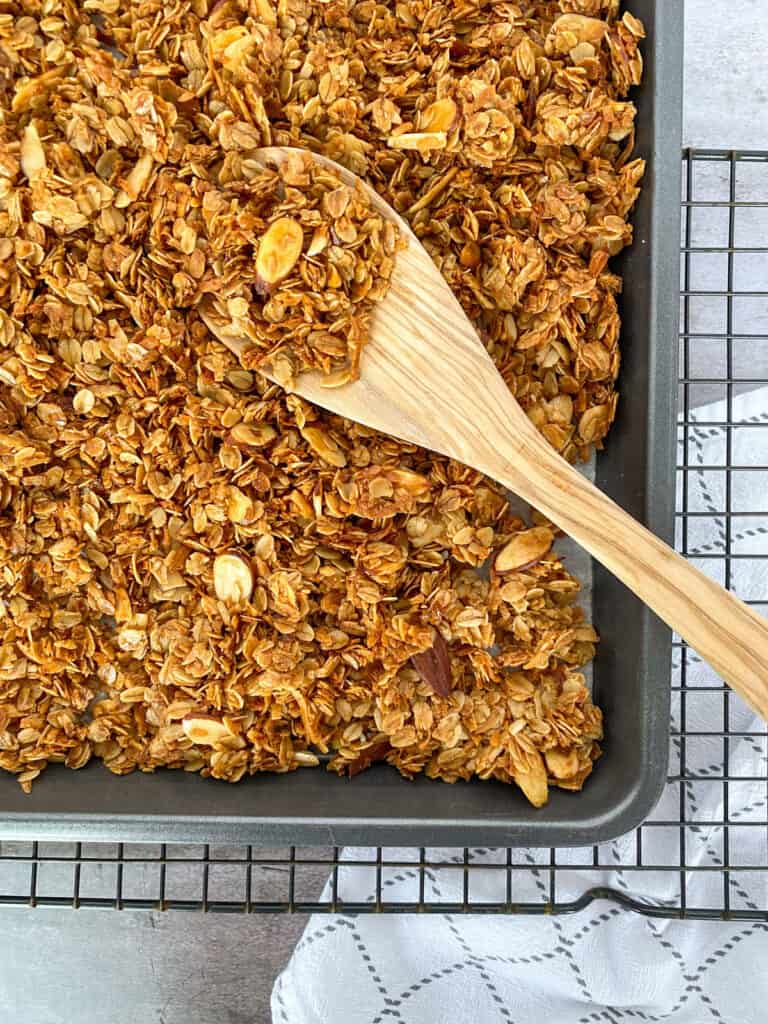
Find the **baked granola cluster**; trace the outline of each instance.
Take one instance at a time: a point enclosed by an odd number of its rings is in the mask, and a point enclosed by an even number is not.
[[[95,754],[115,773],[174,766],[233,781],[258,770],[285,771],[323,760],[352,775],[376,759],[450,781],[476,776],[516,782],[535,805],[545,803],[549,785],[580,789],[598,753],[601,719],[579,670],[593,655],[596,636],[574,603],[579,586],[553,550],[550,524],[528,525],[511,513],[502,489],[470,469],[323,412],[281,390],[216,342],[197,314],[200,301],[223,302],[232,318],[257,310],[262,349],[291,373],[307,365],[354,376],[366,330],[355,313],[380,297],[397,243],[346,193],[326,204],[337,182],[288,183],[253,160],[260,146],[291,145],[323,153],[362,176],[406,218],[451,285],[520,402],[551,443],[572,460],[600,445],[614,415],[619,354],[618,280],[607,261],[632,239],[628,220],[644,165],[632,157],[634,107],[625,96],[640,79],[642,26],[614,0],[377,3],[373,0],[191,0],[183,2],[0,0],[0,762],[26,788],[50,761],[80,768]],[[301,254],[286,273],[258,252],[272,229],[283,257],[298,250]],[[308,253],[330,216],[332,254]]]
[[[405,246],[394,223],[373,210],[362,186],[342,183],[337,172],[317,164],[308,153],[290,149],[284,162],[272,169],[255,159],[241,161],[243,179],[222,190],[209,188],[209,178],[195,183],[203,202],[179,202],[174,193],[173,215],[190,235],[186,246],[196,255],[201,273],[186,295],[175,295],[177,306],[204,304],[205,313],[237,341],[235,349],[243,368],[266,370],[278,383],[292,388],[300,372],[320,370],[325,387],[339,387],[359,377],[361,353],[368,339],[372,309],[387,291],[397,250]],[[217,156],[209,170],[210,178],[218,179]]]

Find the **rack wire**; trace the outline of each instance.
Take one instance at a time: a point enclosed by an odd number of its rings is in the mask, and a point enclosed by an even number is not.
[[[607,899],[650,916],[686,918],[768,920],[768,731],[679,638],[674,645],[670,778],[660,805],[640,830],[616,842],[578,850],[361,850],[113,844],[0,843],[0,903],[19,905],[245,912],[463,912],[551,914],[577,911],[596,899]],[[682,192],[680,386],[677,549],[761,612],[768,612],[768,396],[754,394],[768,379],[768,153],[689,150],[683,154]]]

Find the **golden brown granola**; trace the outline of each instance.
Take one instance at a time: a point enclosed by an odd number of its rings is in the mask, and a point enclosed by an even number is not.
[[[197,255],[202,269],[197,286],[186,299],[193,304],[208,298],[210,311],[225,328],[250,344],[240,361],[245,369],[265,369],[283,385],[293,385],[298,374],[311,369],[323,371],[326,386],[338,387],[358,377],[362,350],[368,338],[372,308],[387,292],[397,250],[402,246],[396,226],[373,210],[363,188],[346,186],[335,171],[317,165],[308,154],[295,152],[277,170],[261,166],[256,160],[243,160],[239,169],[244,178],[222,189],[210,187],[207,181],[193,178],[198,201],[180,201],[174,193],[173,224],[181,220],[186,249]],[[165,223],[166,237],[171,237],[171,224]]]
[[[287,144],[321,152],[362,176],[408,220],[475,323],[514,394],[552,444],[572,460],[602,445],[616,406],[620,282],[607,261],[632,239],[628,221],[644,166],[632,157],[634,108],[626,94],[640,79],[642,26],[614,0],[528,0],[524,2],[327,0],[85,0],[0,0],[0,763],[27,788],[49,761],[80,768],[95,754],[115,773],[175,766],[233,781],[258,770],[288,771],[330,756],[332,768],[352,774],[382,757],[406,774],[513,779],[535,805],[545,802],[549,785],[580,789],[598,751],[602,723],[579,670],[592,657],[596,635],[573,602],[579,586],[551,548],[548,523],[532,528],[511,514],[502,490],[470,469],[324,413],[269,383],[213,340],[194,310],[201,297],[234,302],[231,315],[244,315],[242,289],[252,280],[267,307],[290,288],[297,264],[280,276],[299,239],[295,227],[273,226],[291,211],[260,208],[254,149]],[[329,372],[355,370],[361,337],[323,318],[292,334],[265,328],[265,346],[284,343],[291,370],[322,353]],[[282,259],[258,259],[258,243],[274,227]],[[243,241],[240,214],[255,201],[259,230]],[[392,244],[383,241],[369,258],[392,258]],[[494,556],[489,577],[476,571]]]

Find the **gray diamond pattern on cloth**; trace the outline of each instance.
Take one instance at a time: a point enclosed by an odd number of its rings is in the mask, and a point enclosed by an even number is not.
[[[645,917],[597,895],[584,909],[564,916],[367,914],[313,917],[273,990],[272,1011],[275,1024],[362,1024],[442,1022],[489,1024],[640,1022],[751,1024],[766,1019],[768,984],[761,966],[768,955],[768,925],[760,921],[716,922]],[[724,695],[719,678],[692,651],[685,651],[685,695],[673,691],[670,781],[660,803],[642,829],[594,849],[557,851],[556,902],[573,903],[592,891],[607,888],[653,907],[726,908],[765,913],[768,908],[768,833],[765,825],[768,776],[766,726],[733,694]],[[687,511],[707,514],[687,517],[686,549],[691,560],[746,599],[768,604],[768,562],[754,556],[768,555],[768,518],[739,513],[768,512],[768,424],[768,390],[733,397],[730,411],[723,401],[694,410],[687,433]],[[429,849],[424,900],[429,903],[462,903],[464,851]],[[380,871],[382,897],[387,903],[418,904],[420,859],[416,850],[389,850]],[[513,901],[546,903],[551,899],[550,850],[514,850]],[[347,848],[336,882],[339,900],[371,903],[376,899],[376,850]],[[506,901],[505,850],[471,849],[471,903]],[[682,650],[675,647],[672,686],[680,687]],[[413,867],[386,868],[386,859],[413,863]],[[732,474],[728,485],[725,464],[751,468]],[[726,541],[734,555],[726,581]],[[679,461],[683,463],[685,434],[680,430]],[[660,870],[638,870],[639,858]],[[682,523],[678,520],[678,546],[682,545]],[[727,796],[723,780],[725,766],[729,776]],[[726,428],[728,411],[737,428]],[[331,899],[330,882],[321,898]],[[685,831],[674,825],[683,815]]]

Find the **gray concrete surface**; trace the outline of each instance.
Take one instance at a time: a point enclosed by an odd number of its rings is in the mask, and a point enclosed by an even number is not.
[[[768,149],[768,84],[763,70],[764,55],[768,49],[768,3],[764,0],[686,0],[685,30],[686,34],[686,69],[685,142],[689,145],[716,148]]]
[[[285,962],[305,922],[300,916],[254,917],[197,914],[51,910],[31,911],[7,908],[0,910],[0,1021],[26,1020],[33,1024],[269,1024],[269,996],[273,979]],[[698,146],[768,149],[768,99],[763,58],[768,48],[768,0],[688,0],[686,12],[686,144]],[[698,356],[708,368],[716,355],[701,348]],[[324,874],[320,868],[307,883],[319,890]],[[768,349],[764,364],[753,375],[765,375],[768,364]],[[701,401],[710,400],[703,391]]]
[[[185,913],[151,914],[140,912],[33,910],[6,907],[0,915],[0,1020],[28,1021],[32,1024],[264,1024],[269,1021],[269,995],[275,974],[287,959],[303,925],[303,919],[272,914],[252,921],[229,915],[207,916]]]

